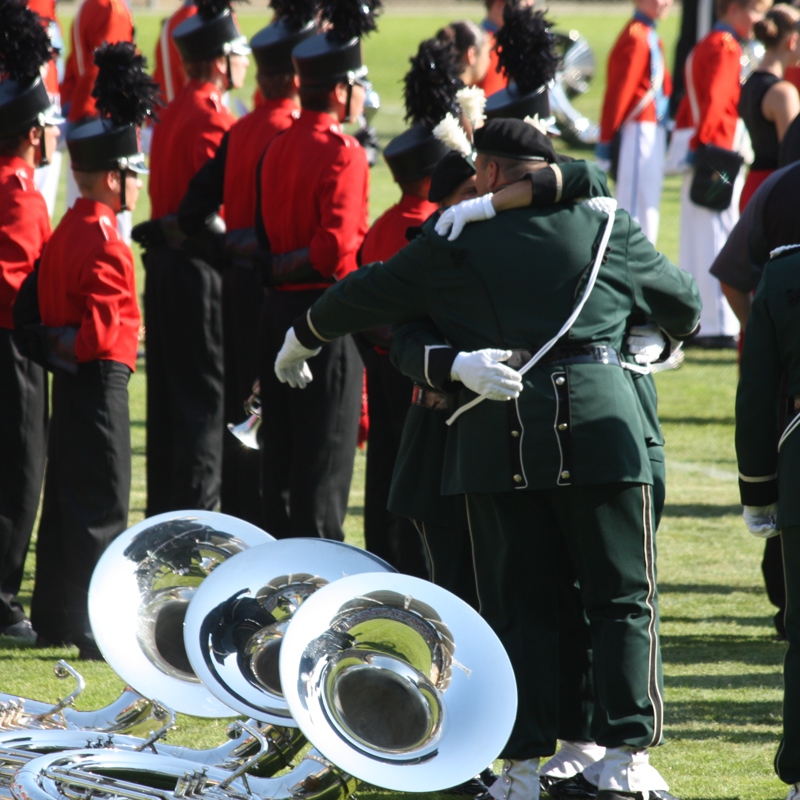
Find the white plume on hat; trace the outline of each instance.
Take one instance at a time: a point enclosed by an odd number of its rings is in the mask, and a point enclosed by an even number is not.
[[[472,144],[466,132],[460,123],[452,114],[448,113],[433,129],[434,136],[450,148],[459,152],[466,157],[472,158],[473,150]]]

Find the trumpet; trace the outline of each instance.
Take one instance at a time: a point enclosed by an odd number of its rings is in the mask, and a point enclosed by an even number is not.
[[[257,378],[253,385],[251,394],[245,401],[243,405],[245,412],[248,416],[246,420],[236,425],[228,423],[226,428],[243,444],[250,449],[259,450],[259,445],[257,435],[262,419],[262,409],[260,395],[260,383]]]

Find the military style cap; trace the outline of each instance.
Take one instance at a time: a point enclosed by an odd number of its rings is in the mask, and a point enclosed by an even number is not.
[[[129,170],[144,174],[148,173],[140,147],[138,128],[148,116],[152,116],[159,87],[144,70],[146,60],[129,41],[110,44],[105,43],[95,51],[94,59],[99,71],[92,94],[96,99],[101,118],[77,126],[67,137],[67,148],[70,155],[72,169],[78,171]]]
[[[451,149],[433,135],[432,130],[447,114],[458,114],[459,110],[456,94],[464,86],[459,77],[459,66],[451,44],[432,38],[421,43],[416,54],[410,58],[411,67],[404,77],[405,120],[411,123],[411,127],[388,144],[383,154],[396,182],[401,183],[412,182],[431,175],[440,159]]]
[[[294,20],[286,18],[280,18],[258,32],[250,39],[250,47],[260,72],[265,75],[273,75],[291,73],[295,71],[294,64],[292,60],[292,51],[296,45],[316,34],[316,26],[312,16],[297,24]]]
[[[362,60],[361,37],[377,29],[375,19],[381,9],[380,0],[325,0],[321,5],[322,19],[331,25],[326,32],[307,39],[296,46],[292,52],[292,58],[302,86],[306,88],[326,88],[342,82],[351,84],[366,81],[367,69]]]
[[[493,156],[528,161],[543,161],[549,163],[556,163],[557,157],[550,139],[535,126],[515,118],[500,118],[487,121],[486,125],[474,132],[474,144],[478,153]]]
[[[488,99],[485,111],[487,118],[512,117],[520,119],[537,115],[543,120],[550,117],[549,93],[548,88],[555,76],[559,61],[555,38],[551,32],[551,25],[542,11],[534,11],[532,7],[507,3],[504,10],[504,24],[495,37],[499,65],[509,79],[509,87],[491,95]]]
[[[24,133],[34,126],[59,125],[64,121],[49,97],[40,74],[40,68],[52,58],[51,43],[38,15],[33,12],[19,0],[0,0],[0,74],[6,73],[0,84],[0,138]]]
[[[192,63],[229,55],[247,55],[251,52],[245,36],[241,34],[232,15],[229,0],[196,0],[198,12],[178,25],[171,35],[184,62]]]
[[[431,202],[439,203],[454,192],[457,188],[476,173],[475,164],[471,158],[455,150],[450,150],[437,164],[431,177],[431,183],[427,199]]]

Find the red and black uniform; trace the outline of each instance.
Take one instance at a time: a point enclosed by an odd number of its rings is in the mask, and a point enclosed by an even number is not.
[[[81,197],[62,219],[44,250],[39,270],[38,291],[42,324],[48,328],[74,328],[75,372],[54,368],[52,412],[42,513],[38,534],[36,572],[30,619],[40,636],[52,643],[73,643],[83,648],[92,643],[86,598],[93,569],[109,543],[127,527],[131,476],[130,422],[127,385],[135,364],[141,319],[137,303],[132,252],[119,235],[115,214],[107,205]]]
[[[345,134],[333,116],[323,112],[304,110],[295,124],[272,142],[265,155],[260,175],[261,217],[272,254],[271,285],[265,297],[260,326],[259,370],[264,414],[261,429],[262,483],[265,528],[275,537],[314,536],[342,540],[355,452],[360,407],[363,366],[351,337],[339,339],[310,362],[315,379],[304,390],[295,390],[278,381],[272,368],[288,327],[317,299],[325,288],[356,268],[358,251],[368,227],[367,208],[369,169],[364,151],[354,138]]]
[[[16,597],[22,582],[25,560],[36,516],[44,469],[46,445],[46,389],[44,369],[21,355],[12,338],[12,307],[22,282],[31,271],[51,233],[49,217],[45,201],[34,185],[34,168],[18,157],[0,157],[0,386],[0,483],[0,625],[1,629],[26,619]]]
[[[56,24],[56,7],[55,0],[28,0],[27,6],[41,17],[42,24],[48,30],[52,24]],[[58,72],[55,57],[47,63],[43,77],[44,82],[48,93],[52,98],[57,98],[59,94]]]
[[[484,78],[478,85],[483,90],[487,97],[507,87],[508,83],[504,73],[498,70],[499,60],[496,48],[496,35],[497,29],[488,19],[483,21],[482,26],[486,34],[490,41],[490,61],[488,70]]]
[[[134,28],[132,15],[125,0],[83,0],[76,13],[71,30],[71,50],[67,59],[62,90],[62,103],[65,108],[69,105],[67,117],[70,122],[77,122],[96,116],[96,101],[91,95],[98,72],[93,56],[95,49],[105,42],[133,41]]]
[[[403,429],[413,394],[413,382],[394,367],[389,360],[390,332],[387,328],[368,332],[360,336],[362,357],[366,366],[368,403],[370,424],[367,454],[364,517],[365,548],[382,558],[401,572],[428,579],[429,573],[420,535],[411,521],[387,510],[389,493]],[[388,260],[408,243],[409,229],[419,228],[437,209],[437,205],[425,199],[404,194],[399,202],[390,208],[374,223],[365,237],[361,252],[361,263],[366,264]]]
[[[155,53],[153,80],[160,85],[160,99],[165,105],[171,103],[180,90],[186,85],[187,81],[180,55],[172,37],[172,32],[182,22],[197,13],[197,7],[192,0],[186,0],[177,11],[163,21]]]
[[[289,98],[263,99],[254,111],[237,121],[225,135],[213,158],[209,159],[192,180],[178,212],[182,225],[203,219],[224,205],[229,249],[226,257],[222,290],[224,358],[224,423],[239,424],[244,418],[243,402],[251,393],[257,374],[257,355],[255,345],[258,334],[258,321],[263,301],[262,277],[255,267],[252,255],[255,244],[254,222],[257,208],[257,186],[254,178],[265,149],[279,133],[291,126],[299,113],[296,103]],[[223,437],[221,511],[258,525],[262,524],[259,454],[242,446],[236,438],[225,432]]]
[[[147,443],[147,515],[189,508],[214,509],[219,501],[223,420],[222,289],[220,265],[163,244],[148,249],[144,259],[147,276],[145,287],[145,317],[147,326],[148,410]],[[193,176],[214,154],[235,118],[223,104],[220,92],[210,83],[191,80],[163,113],[161,122],[155,126],[151,145],[149,190],[153,219],[176,214]]]

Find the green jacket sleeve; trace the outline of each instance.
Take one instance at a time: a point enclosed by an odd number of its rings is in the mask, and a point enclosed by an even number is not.
[[[458,350],[449,345],[435,324],[429,318],[394,327],[390,354],[391,362],[399,371],[420,385],[426,385],[444,391],[450,388],[450,373]]]
[[[605,173],[594,164],[586,161],[572,161],[551,165],[550,169],[538,170],[529,174],[532,187],[532,207],[543,207],[562,202],[601,196],[608,197],[612,196],[607,184]]]

